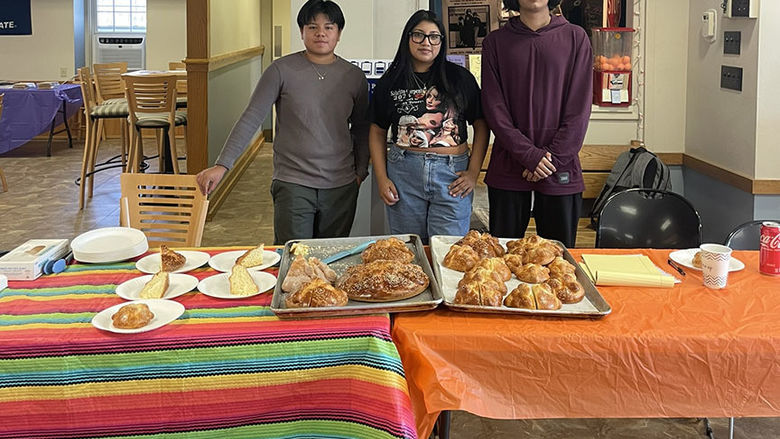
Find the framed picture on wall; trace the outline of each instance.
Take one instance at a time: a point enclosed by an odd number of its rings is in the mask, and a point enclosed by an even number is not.
[[[481,52],[482,41],[490,31],[498,28],[498,16],[500,12],[500,0],[442,0],[442,14],[447,33],[448,52],[454,54],[477,54]]]
[[[31,10],[31,0],[14,0],[4,2],[0,9],[0,36],[7,35],[32,35]]]

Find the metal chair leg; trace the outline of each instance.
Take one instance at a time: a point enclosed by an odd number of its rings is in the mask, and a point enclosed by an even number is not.
[[[729,439],[733,439],[734,437],[734,417],[730,417],[729,420]]]
[[[438,433],[438,439],[449,439],[451,420],[451,411],[447,410],[443,410],[439,415],[436,422],[436,425]]]

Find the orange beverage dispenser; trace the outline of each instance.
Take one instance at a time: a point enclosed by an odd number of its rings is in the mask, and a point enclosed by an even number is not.
[[[600,106],[630,106],[632,99],[632,68],[633,64],[632,55],[633,35],[634,29],[612,27],[614,28],[592,28],[592,44],[594,57],[593,96],[593,103]]]

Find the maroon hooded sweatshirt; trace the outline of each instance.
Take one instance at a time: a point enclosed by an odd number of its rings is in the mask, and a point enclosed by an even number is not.
[[[571,24],[564,17],[552,16],[550,24],[535,31],[531,30],[517,17],[513,18],[501,29],[490,33],[483,42],[482,57],[482,102],[485,118],[495,137],[485,181],[489,186],[505,190],[526,191],[534,190],[549,195],[567,195],[583,192],[585,188],[578,154],[588,127],[592,96],[592,49],[586,33],[581,27]],[[556,173],[537,182],[529,182],[521,176],[524,169],[533,171],[548,150],[552,155]]]

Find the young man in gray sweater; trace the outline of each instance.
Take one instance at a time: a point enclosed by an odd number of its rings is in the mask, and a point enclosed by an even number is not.
[[[245,149],[275,103],[277,112],[276,135],[273,144],[273,173],[271,189],[274,205],[274,241],[279,245],[291,239],[340,237],[349,235],[355,212],[359,185],[367,177],[369,156],[367,138],[368,83],[361,69],[333,54],[345,24],[343,13],[337,4],[328,0],[310,0],[300,9],[297,19],[305,50],[281,58],[271,64],[261,77],[247,107],[233,128],[214,166],[200,172],[197,177],[201,191],[206,195],[211,192]]]

